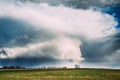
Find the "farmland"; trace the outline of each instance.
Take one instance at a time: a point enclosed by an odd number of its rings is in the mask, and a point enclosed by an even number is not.
[[[0,80],[120,80],[120,70],[104,69],[25,69],[21,70],[0,70]]]

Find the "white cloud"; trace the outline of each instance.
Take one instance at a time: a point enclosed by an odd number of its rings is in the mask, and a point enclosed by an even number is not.
[[[82,55],[82,54],[79,47],[80,47],[81,43],[80,41],[76,39],[72,39],[64,36],[61,36],[56,39],[52,41],[52,45],[53,43],[57,48],[58,51],[60,55],[55,57],[57,58],[57,57],[63,60],[74,60],[79,61],[83,60]]]
[[[81,45],[80,41],[79,41],[75,39],[71,39],[67,37],[63,36],[61,36],[57,38],[51,41],[50,41],[43,43],[38,43],[30,44],[24,47],[20,47],[8,48],[4,48],[4,50],[9,54],[7,55],[2,55],[1,58],[13,58],[22,56],[27,57],[33,57],[44,56],[42,55],[47,56],[51,56],[56,59],[70,61],[68,60],[78,61],[78,62],[82,60],[84,60],[84,58],[82,58],[82,56],[79,46]],[[44,53],[42,52],[45,47],[46,51]],[[37,52],[38,52],[37,54],[33,54]],[[49,49],[46,48],[48,47]],[[28,56],[25,56],[26,55]]]
[[[40,48],[46,44],[48,43],[37,43],[35,44],[31,44],[27,45],[24,47],[16,47],[10,48],[6,47],[2,48],[7,52],[7,55],[4,55],[0,54],[2,55],[1,58],[13,58],[21,56],[28,54],[29,55],[26,57],[31,56],[31,53],[29,54],[30,51],[33,51],[38,49],[39,48]],[[34,56],[35,55],[37,54],[33,54],[33,58]]]
[[[74,9],[62,6],[49,6],[49,5],[45,3],[42,3],[39,5],[32,4],[28,5],[28,4],[20,6],[14,5],[9,5],[11,4],[6,5],[2,4],[1,6],[0,4],[0,15],[3,16],[8,16],[10,17],[19,19],[29,23],[30,24],[37,28],[43,28],[51,31],[56,33],[63,34],[70,34],[75,35],[86,36],[87,38],[94,39],[99,38],[110,35],[110,34],[114,33],[115,29],[114,27],[118,24],[117,23],[112,16],[108,15],[109,14],[104,14],[99,11],[87,10],[78,9]]]

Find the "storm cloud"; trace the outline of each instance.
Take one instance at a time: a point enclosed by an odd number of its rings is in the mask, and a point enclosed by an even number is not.
[[[76,64],[85,64],[86,66],[91,63],[95,65],[97,63],[103,64],[105,66],[112,67],[118,65],[119,67],[119,51],[120,53],[119,46],[119,32],[120,34],[118,26],[117,28],[115,27],[119,25],[119,21],[114,14],[109,14],[108,7],[110,5],[118,5],[119,1],[115,2],[111,0],[110,1],[109,5],[107,0],[93,1],[95,0],[70,0],[62,1],[64,0],[57,1],[51,0],[53,1],[47,0],[38,0],[31,1],[33,0],[26,1],[14,1],[9,0],[5,1],[1,1],[0,4],[0,48],[2,52],[0,54],[0,64],[1,66],[8,65],[18,65],[30,67],[37,66],[48,65],[52,64],[53,65],[59,63],[63,64],[66,62]],[[102,5],[106,7],[103,8]],[[3,53],[4,50],[6,54]]]

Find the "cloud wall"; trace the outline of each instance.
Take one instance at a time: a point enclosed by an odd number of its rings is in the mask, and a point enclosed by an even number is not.
[[[13,64],[23,63],[20,65],[24,65],[23,61],[27,59],[33,61],[33,66],[37,65],[41,65],[41,63],[52,63],[53,61],[57,61],[57,60],[61,62],[67,61],[68,62],[75,62],[90,61],[89,59],[94,57],[97,54],[93,55],[95,54],[93,47],[100,48],[98,53],[102,55],[101,53],[101,49],[103,49],[104,45],[104,39],[112,35],[116,34],[116,30],[115,26],[118,24],[114,16],[104,13],[99,10],[94,10],[93,8],[85,9],[76,9],[71,7],[67,7],[62,5],[54,6],[50,5],[47,3],[37,3],[39,4],[29,2],[25,3],[20,3],[22,2],[16,3],[9,3],[1,0],[0,5],[0,14],[1,24],[0,29],[4,29],[2,33],[1,40],[2,41],[9,45],[10,46],[6,45],[6,47],[1,41],[1,50],[4,49],[7,53],[7,55],[1,54],[1,65],[6,65],[9,63],[5,62],[6,60],[10,63],[14,62]],[[108,49],[108,45],[105,49],[105,52],[107,52],[109,48]],[[93,42],[96,41],[96,43],[91,47],[92,46],[91,42]],[[83,46],[83,47],[85,51],[82,51],[81,46]],[[7,22],[9,23],[5,24],[4,23],[7,19],[8,20]],[[103,39],[103,43],[99,42],[99,41]],[[98,47],[99,45],[98,46],[99,43],[103,46]],[[10,32],[11,31],[7,29],[9,25],[9,29],[13,32]],[[21,35],[12,35],[14,34],[16,34],[16,33]],[[37,59],[37,62],[34,61],[34,59]],[[8,35],[8,36],[4,36],[4,34]],[[84,54],[88,52],[90,54]],[[12,24],[16,24],[17,25],[10,25]],[[19,27],[15,27],[19,25]],[[9,21],[14,20],[11,22]],[[8,33],[14,33],[12,34]],[[14,37],[8,37],[12,36]],[[91,53],[94,52],[93,54]],[[2,23],[3,20],[3,24]]]

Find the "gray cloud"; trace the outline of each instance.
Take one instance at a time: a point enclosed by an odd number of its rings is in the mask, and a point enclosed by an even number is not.
[[[112,6],[120,4],[120,1],[118,0],[6,0],[9,2],[14,2],[14,3],[18,2],[27,3],[25,2],[39,3],[43,3],[43,2],[51,4],[49,5],[54,5],[54,6],[62,4],[63,5],[71,7],[84,9],[88,9],[92,7],[99,7],[103,8],[107,6]]]
[[[110,66],[108,67],[112,66],[112,67],[116,65],[116,66],[120,66],[119,61],[120,61],[119,56],[120,58],[119,52],[120,54],[119,49],[120,51],[120,44],[119,46],[120,42],[120,38],[119,33],[115,33],[117,34],[107,37],[106,37],[96,41],[89,41],[84,43],[81,47],[83,55],[83,57],[84,57],[86,61],[85,62],[97,64],[96,63],[98,64],[99,62],[100,64],[105,66],[106,65]]]
[[[1,24],[0,29],[0,46],[3,47],[14,46],[18,45],[20,46],[28,44],[32,42],[37,42],[39,39],[39,43],[41,40],[42,42],[46,40],[46,41],[49,40],[55,36],[51,34],[51,33],[48,32],[50,31],[46,31],[42,29],[34,29],[31,25],[27,24],[26,23],[19,20],[5,17],[6,18],[2,17],[0,19],[0,26]],[[49,36],[50,34],[52,35],[50,36]],[[38,35],[39,34],[41,35]]]
[[[59,62],[59,61],[53,58],[45,56],[46,57],[41,56],[43,57],[30,57],[26,58],[22,57],[18,57],[11,59],[8,58],[4,59],[0,59],[0,65],[9,66],[18,66],[16,65],[27,67],[31,67],[42,66],[46,64],[54,64]]]

